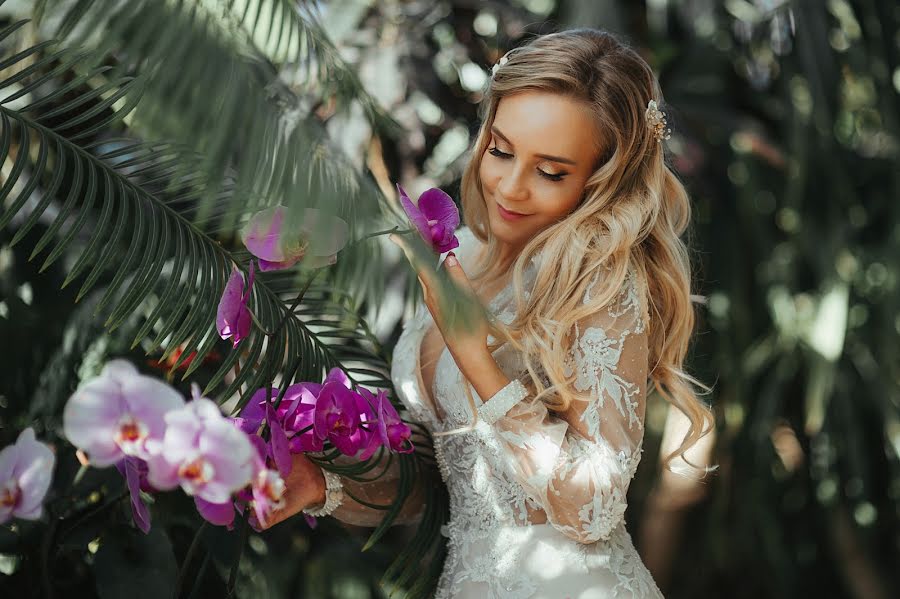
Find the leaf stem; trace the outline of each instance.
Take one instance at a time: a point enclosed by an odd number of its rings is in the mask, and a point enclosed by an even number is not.
[[[396,226],[389,229],[379,231],[368,234],[356,240],[349,245],[356,245],[361,243],[371,238],[383,235],[394,233],[401,235],[406,234],[413,230],[411,229],[400,230],[400,226]]]
[[[208,523],[205,519],[196,532],[183,561],[176,580],[174,597],[177,599],[180,596],[185,577],[187,572],[187,568],[196,552],[203,533],[208,525]]]
[[[247,511],[246,509],[242,514],[241,528],[238,552],[230,571],[229,577],[226,589],[226,597],[229,599],[234,596],[234,593],[239,566],[249,533],[249,525]]]

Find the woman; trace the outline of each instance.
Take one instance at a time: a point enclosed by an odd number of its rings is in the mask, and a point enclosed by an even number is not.
[[[443,529],[450,547],[436,597],[474,598],[661,597],[660,593],[638,555],[624,526],[627,490],[641,456],[648,382],[690,418],[691,430],[674,457],[678,457],[712,426],[709,412],[692,391],[696,382],[681,370],[693,326],[688,256],[679,237],[689,222],[689,205],[685,190],[665,164],[661,140],[667,137],[666,122],[654,103],[662,97],[651,69],[638,55],[605,32],[583,29],[542,36],[506,55],[495,69],[485,101],[484,119],[461,188],[464,220],[470,228],[458,232],[460,247],[443,261],[450,277],[481,299],[489,316],[466,330],[451,330],[439,311],[428,270],[420,271],[425,299],[396,345],[392,373],[396,390],[413,417],[433,431],[437,459],[451,498],[451,520]],[[379,502],[392,497],[391,479],[361,485],[320,471],[303,457],[289,484],[288,504],[278,520],[298,511],[332,515],[353,524],[376,524],[383,515],[346,498],[340,487],[365,500]],[[400,521],[415,520],[419,506],[412,496]]]

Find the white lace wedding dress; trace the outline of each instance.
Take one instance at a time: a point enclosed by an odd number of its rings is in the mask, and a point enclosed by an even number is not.
[[[485,403],[472,391],[480,418],[473,430],[435,437],[435,454],[450,495],[450,521],[441,531],[448,539],[448,554],[436,594],[436,599],[553,599],[660,598],[661,594],[636,551],[624,523],[626,493],[641,456],[647,371],[647,316],[644,286],[631,271],[622,290],[608,308],[580,323],[566,364],[577,371],[576,387],[591,394],[593,401],[582,405],[580,419],[569,423],[549,413],[544,404],[529,397],[516,379],[526,374],[521,358],[505,345],[494,352],[495,360],[513,382]],[[434,433],[465,427],[473,418],[459,370],[446,348],[436,364],[432,393],[446,417],[440,419],[424,394],[419,365],[421,341],[434,320],[421,302],[413,318],[407,321],[393,353],[392,378],[399,396],[414,418]],[[469,273],[480,243],[468,229],[459,230],[460,247],[454,252]],[[510,284],[491,301],[488,310],[503,322],[512,322],[514,306]],[[345,500],[334,516],[359,524],[370,524],[357,503]],[[352,493],[369,501],[383,501],[392,494],[380,491],[377,485],[354,485]],[[417,512],[414,498],[410,498],[403,518],[413,522]],[[534,261],[525,276],[533,277],[537,267]]]

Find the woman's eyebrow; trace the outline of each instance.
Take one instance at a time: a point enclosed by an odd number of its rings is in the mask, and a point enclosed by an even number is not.
[[[562,157],[543,154],[536,154],[537,157],[552,161],[554,162],[576,166],[576,161]],[[514,148],[514,144],[495,126],[491,126],[491,132]]]

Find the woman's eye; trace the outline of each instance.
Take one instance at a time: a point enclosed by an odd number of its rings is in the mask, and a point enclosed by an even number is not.
[[[567,173],[562,173],[554,174],[548,173],[538,169],[539,174],[543,177],[549,180],[554,181],[560,181],[564,178]]]
[[[548,173],[540,169],[536,169],[540,176],[551,181],[560,181],[569,173]],[[488,149],[488,151],[491,155],[501,159],[508,159],[512,157],[512,154],[501,151],[495,146]]]

